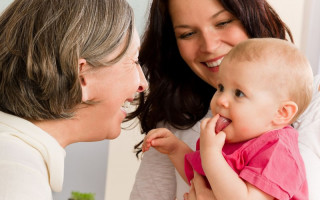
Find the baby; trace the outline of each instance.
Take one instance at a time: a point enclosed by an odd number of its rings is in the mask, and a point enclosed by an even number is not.
[[[216,199],[230,200],[235,199],[308,199],[308,192],[304,164],[298,148],[298,132],[290,126],[307,107],[312,97],[313,77],[312,70],[305,56],[292,44],[284,40],[268,38],[261,39],[249,39],[237,45],[225,57],[220,66],[218,88],[212,99],[210,107],[214,117],[205,119],[201,123],[200,139],[197,143],[197,151],[193,152],[189,147],[168,130],[163,128],[150,131],[144,140],[143,151],[147,151],[152,146],[162,153],[167,154],[184,180],[189,183],[193,176],[194,171],[200,174],[205,175]]]

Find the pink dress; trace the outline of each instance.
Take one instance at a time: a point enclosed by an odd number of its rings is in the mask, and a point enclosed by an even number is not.
[[[226,143],[223,148],[223,155],[230,166],[239,176],[241,178],[268,194],[278,199],[283,200],[291,199],[294,200],[308,200],[308,192],[305,169],[298,147],[298,132],[290,126],[287,126],[281,129],[270,131],[265,133],[259,137],[240,143]],[[185,156],[185,172],[189,182],[193,177],[193,169],[201,175],[205,175],[201,165],[201,161],[199,147],[199,139],[197,142],[197,151],[190,153]]]

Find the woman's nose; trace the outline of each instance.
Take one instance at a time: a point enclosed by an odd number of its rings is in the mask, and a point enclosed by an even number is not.
[[[201,44],[200,48],[201,52],[206,53],[212,53],[219,47],[220,43],[220,38],[216,31],[209,28],[202,33]]]
[[[148,83],[142,70],[140,65],[137,66],[139,74],[140,82],[137,92],[141,92],[145,91],[148,87]]]

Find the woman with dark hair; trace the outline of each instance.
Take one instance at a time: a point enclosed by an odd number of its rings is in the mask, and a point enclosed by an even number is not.
[[[151,7],[149,19],[143,40],[139,58],[146,76],[149,82],[149,89],[147,93],[140,93],[140,99],[138,109],[129,118],[137,117],[141,120],[142,134],[146,134],[154,128],[165,127],[171,130],[175,135],[186,143],[194,150],[199,133],[199,121],[209,114],[209,103],[216,89],[209,85],[209,78],[218,79],[219,65],[225,55],[238,43],[249,38],[257,38],[270,37],[293,41],[291,33],[289,29],[266,0],[167,0],[153,0]],[[189,186],[185,184],[175,170],[169,159],[151,148],[148,152],[144,153],[131,194],[130,200],[142,199],[165,200],[182,199],[183,194],[189,190]],[[135,146],[138,155],[141,151],[141,142]]]

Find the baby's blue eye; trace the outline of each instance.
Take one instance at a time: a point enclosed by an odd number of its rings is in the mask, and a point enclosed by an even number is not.
[[[236,88],[235,95],[237,97],[241,97],[246,96],[244,94],[241,90],[237,89]]]

